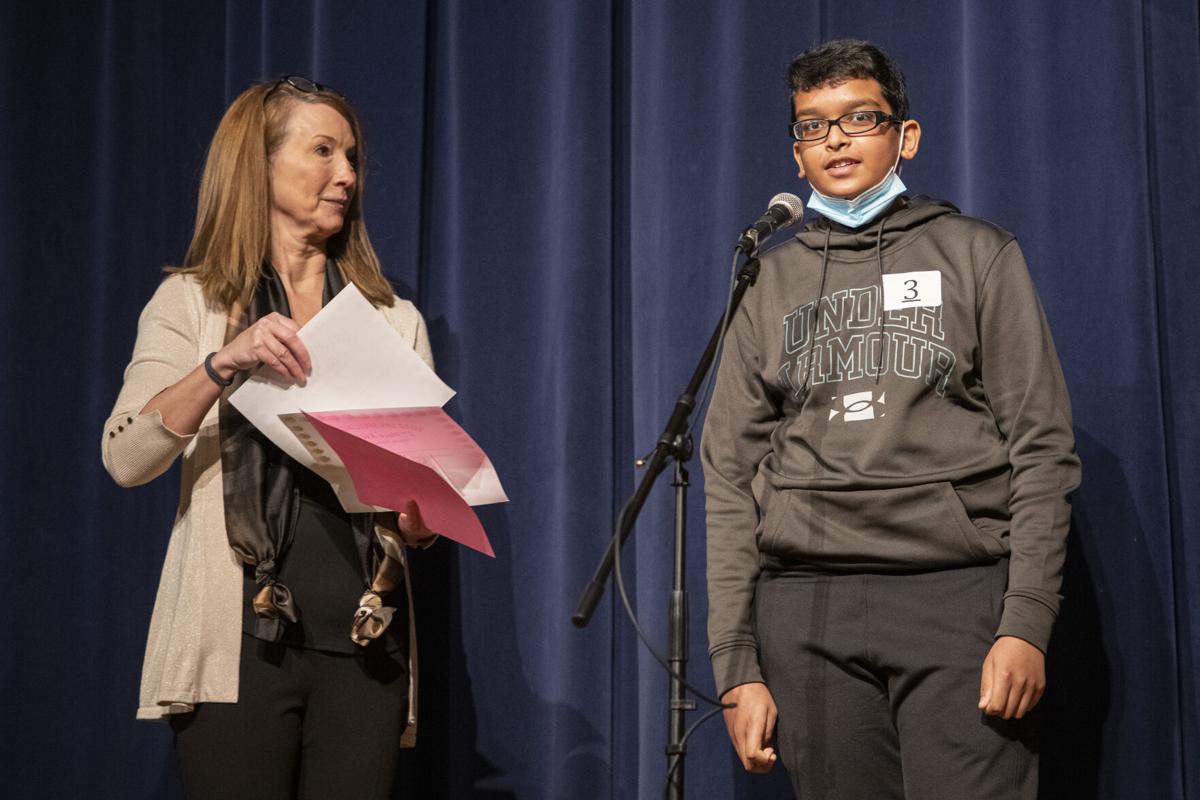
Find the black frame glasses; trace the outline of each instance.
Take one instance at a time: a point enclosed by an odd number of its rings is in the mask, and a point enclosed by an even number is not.
[[[335,89],[329,86],[321,84],[304,76],[296,75],[282,75],[267,93],[267,97],[285,83],[294,89],[306,94],[314,94],[324,92],[330,93],[344,99],[343,95]]]
[[[789,135],[795,140],[805,142],[817,142],[825,140],[835,125],[847,136],[859,136],[872,132],[887,122],[898,123],[904,122],[900,118],[879,110],[856,110],[832,119],[810,118],[797,120],[789,125]],[[848,130],[847,125],[854,117],[870,115],[873,121],[869,126]],[[812,131],[804,131],[800,126],[812,123],[824,123],[823,128]],[[866,120],[862,120],[857,124],[866,124]]]

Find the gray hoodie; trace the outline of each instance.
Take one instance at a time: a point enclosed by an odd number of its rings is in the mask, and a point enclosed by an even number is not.
[[[882,219],[854,231],[819,219],[790,241],[763,255],[760,278],[748,293],[730,328],[703,434],[701,453],[706,487],[710,655],[719,692],[761,678],[751,610],[759,571],[814,568],[838,572],[906,572],[985,564],[1010,557],[1008,585],[998,635],[1015,635],[1045,650],[1059,605],[1059,587],[1069,520],[1067,496],[1079,482],[1067,392],[1046,321],[1015,237],[988,223],[962,215],[950,204],[920,198],[900,201]]]

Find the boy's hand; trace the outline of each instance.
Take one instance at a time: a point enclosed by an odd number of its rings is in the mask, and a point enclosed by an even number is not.
[[[1020,638],[1009,636],[1001,636],[995,642],[983,664],[978,708],[988,714],[1008,719],[1024,717],[1041,699],[1046,686],[1044,655],[1038,648]]]
[[[768,772],[775,764],[777,757],[773,747],[767,746],[773,736],[777,715],[777,708],[770,693],[765,684],[756,682],[739,685],[727,691],[721,698],[723,703],[736,703],[736,708],[723,710],[723,714],[730,738],[741,762],[747,771],[758,773]]]

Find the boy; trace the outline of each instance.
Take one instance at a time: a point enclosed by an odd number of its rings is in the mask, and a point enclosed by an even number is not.
[[[1049,332],[1017,243],[1010,234],[941,202],[904,196],[898,163],[916,155],[922,129],[909,114],[904,78],[884,53],[866,42],[837,39],[804,52],[789,68],[794,157],[820,217],[794,238],[763,256],[761,274],[732,323],[701,443],[707,496],[710,655],[720,693],[731,740],[746,770],[765,771],[782,758],[798,798],[839,798],[1035,798],[1037,786],[1036,706],[1045,685],[1044,655],[1054,621],[1069,517],[1067,495],[1079,480],[1065,386]]]

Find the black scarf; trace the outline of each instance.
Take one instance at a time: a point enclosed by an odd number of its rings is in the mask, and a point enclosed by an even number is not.
[[[220,453],[223,477],[226,530],[230,546],[244,563],[254,567],[257,590],[253,598],[255,638],[278,641],[282,638],[285,624],[298,622],[300,613],[287,587],[277,581],[278,569],[293,540],[301,496],[293,485],[293,469],[302,469],[260,432],[228,402],[228,397],[247,379],[247,372],[240,372],[234,385],[222,394],[219,405]],[[284,286],[275,270],[265,262],[255,293],[239,320],[230,319],[225,336],[226,343],[261,318],[275,311],[290,318],[290,308]],[[376,572],[371,544],[373,513],[350,515],[365,577]],[[331,259],[326,266],[322,305],[328,303],[346,284],[336,265]]]

